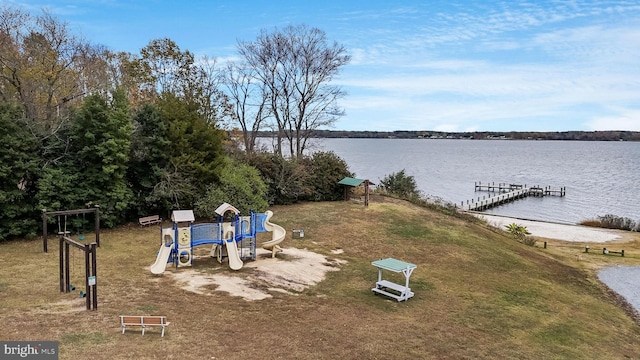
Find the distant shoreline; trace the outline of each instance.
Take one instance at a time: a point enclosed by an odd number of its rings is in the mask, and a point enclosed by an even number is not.
[[[351,138],[374,139],[448,139],[471,140],[532,140],[534,141],[545,140],[578,141],[640,141],[640,132],[636,131],[571,131],[553,132],[519,131],[502,132],[486,131],[464,132],[445,132],[424,130],[414,131],[406,131],[402,130],[390,131],[357,131],[335,130],[312,130],[310,138]],[[276,137],[278,132],[266,131],[259,131],[257,137]]]

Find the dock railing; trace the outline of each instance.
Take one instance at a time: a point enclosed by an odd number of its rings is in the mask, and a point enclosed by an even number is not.
[[[550,196],[560,196],[562,197],[566,195],[566,187],[562,187],[558,189],[552,189],[550,186],[544,187],[537,186],[527,187],[528,185],[500,183],[491,183],[483,184],[479,182],[475,183],[475,191],[481,191],[496,192],[500,195],[479,197],[475,200],[467,200],[466,204],[462,202],[462,208],[472,211],[481,211],[526,197],[531,196],[539,197]]]

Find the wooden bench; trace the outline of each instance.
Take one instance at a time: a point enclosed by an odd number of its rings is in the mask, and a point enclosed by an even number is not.
[[[139,223],[142,227],[143,226],[154,224],[163,222],[162,221],[162,218],[157,215],[152,215],[154,216],[150,216],[139,218]]]
[[[142,330],[142,335],[144,335],[146,327],[158,326],[162,327],[162,338],[165,332],[165,327],[169,325],[170,323],[166,321],[166,316],[138,316],[120,315],[122,330],[122,334],[124,334],[127,326],[140,326]]]

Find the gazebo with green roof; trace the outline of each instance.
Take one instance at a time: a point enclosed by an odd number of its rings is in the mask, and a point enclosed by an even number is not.
[[[365,190],[365,198],[364,202],[365,206],[368,206],[369,200],[369,185],[376,185],[367,179],[358,179],[349,177],[345,177],[337,183],[344,186],[344,199],[345,201],[349,200],[349,186],[354,188],[363,185]]]

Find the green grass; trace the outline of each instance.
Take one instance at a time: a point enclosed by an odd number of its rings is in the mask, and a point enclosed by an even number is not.
[[[298,359],[372,359],[392,356],[396,359],[617,359],[640,357],[639,327],[624,303],[597,280],[596,270],[605,265],[640,265],[640,246],[637,236],[624,239],[625,258],[591,254],[576,262],[575,255],[584,245],[550,241],[547,249],[522,245],[503,232],[471,219],[451,216],[396,200],[363,206],[344,202],[303,204],[275,207],[272,221],[288,229],[304,229],[305,238],[284,240],[282,259],[288,260],[287,247],[307,248],[331,259],[346,260],[337,272],[328,272],[324,281],[301,292],[272,293],[273,298],[250,302],[216,291],[212,297],[185,291],[171,277],[152,275],[148,270],[159,247],[158,228],[131,225],[103,232],[102,245],[98,250],[98,311],[85,311],[77,293],[61,294],[58,290],[58,265],[57,242],[50,242],[50,253],[44,255],[40,241],[19,240],[0,244],[0,320],[3,324],[3,340],[43,339],[60,341],[60,358],[125,359],[188,358],[203,359],[293,358]],[[416,296],[402,303],[371,293],[378,274],[371,261],[392,256],[418,265],[409,283]],[[120,334],[119,314],[146,314],[167,315],[171,324],[164,339],[153,329],[141,337],[139,329]],[[193,268],[206,275],[223,274],[247,278],[252,272],[245,268],[235,273],[203,259]],[[385,279],[403,283],[402,275],[385,273]],[[260,243],[271,234],[261,234]],[[331,252],[342,248],[341,255]]]

